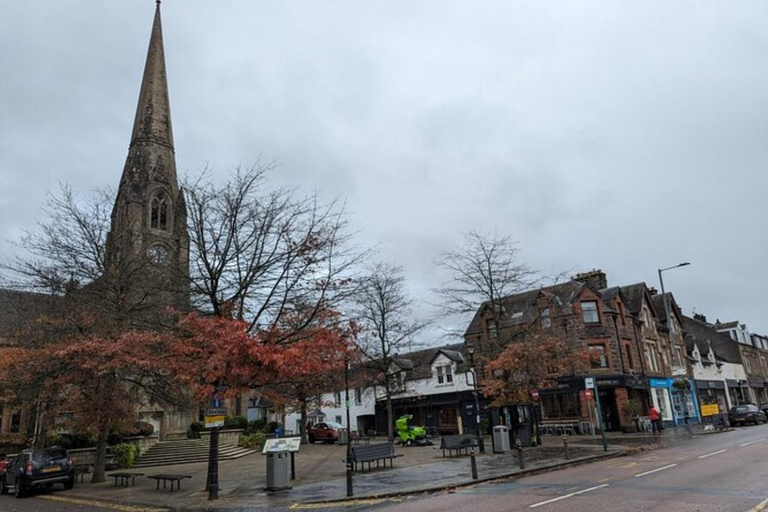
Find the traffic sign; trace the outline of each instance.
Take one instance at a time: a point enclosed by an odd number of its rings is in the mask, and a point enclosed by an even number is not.
[[[586,399],[591,400],[593,397],[592,390],[590,389],[586,389],[585,391],[585,395]]]
[[[594,377],[588,377],[586,378],[585,379],[585,388],[588,389],[595,389],[595,381]]]
[[[533,389],[531,392],[531,396],[534,401],[538,401],[540,397],[539,391],[537,389]]]

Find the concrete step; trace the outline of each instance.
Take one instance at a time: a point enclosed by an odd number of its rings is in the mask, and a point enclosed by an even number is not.
[[[181,440],[163,441],[152,446],[146,453],[142,454],[134,466],[135,468],[190,463],[207,461],[209,453],[209,440],[187,439]],[[230,445],[219,445],[219,460],[231,460],[258,452],[257,451]]]

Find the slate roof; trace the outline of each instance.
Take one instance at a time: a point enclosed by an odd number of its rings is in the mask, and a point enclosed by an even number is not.
[[[700,350],[705,351],[707,346],[711,346],[717,360],[735,364],[741,364],[742,360],[737,341],[732,340],[728,335],[717,332],[712,326],[689,317],[683,315],[683,327],[686,333],[686,346],[688,351],[692,352],[694,342],[699,345]]]
[[[398,354],[394,359],[397,364],[407,361],[406,365],[400,367],[406,370],[405,381],[427,379],[432,377],[432,371],[431,366],[436,357],[442,354],[458,364],[457,368],[455,373],[465,373],[468,369],[468,364],[464,357],[465,347],[463,343],[458,343],[420,350],[402,354]]]
[[[519,325],[529,324],[536,320],[538,312],[534,306],[541,295],[545,296],[561,307],[570,307],[575,299],[587,284],[579,281],[572,280],[554,285],[507,296],[498,301],[503,311],[500,328],[507,328]],[[487,301],[476,312],[464,335],[478,334],[482,332],[482,325],[481,321],[484,311],[490,306]]]
[[[666,325],[666,311],[664,305],[664,295],[666,295],[669,307],[671,311],[676,311],[678,317],[682,318],[682,313],[671,292],[666,292],[668,293],[652,295],[651,300],[657,313],[659,320]]]
[[[23,327],[26,322],[43,314],[52,313],[58,305],[62,303],[63,297],[55,295],[20,291],[8,289],[0,289],[0,343],[7,344],[14,335]]]

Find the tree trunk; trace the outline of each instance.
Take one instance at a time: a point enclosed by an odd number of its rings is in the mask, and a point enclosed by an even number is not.
[[[308,421],[307,402],[305,398],[300,399],[301,409],[300,425],[301,439],[301,444],[304,445],[308,444],[308,438],[307,423]]]
[[[105,428],[100,428],[98,434],[96,452],[96,456],[94,466],[94,472],[90,483],[101,483],[105,481],[106,452],[107,452],[107,433]]]
[[[389,442],[394,442],[394,423],[392,403],[392,395],[389,382],[385,384],[387,419],[387,437]]]

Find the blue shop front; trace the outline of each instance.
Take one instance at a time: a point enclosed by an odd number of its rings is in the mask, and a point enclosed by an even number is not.
[[[674,386],[676,379],[672,378],[649,378],[650,398],[651,402],[661,413],[662,419],[665,426],[670,427],[684,425],[686,414],[688,418],[689,423],[700,423],[699,405],[693,387],[693,381],[688,381],[688,387],[683,391]]]

